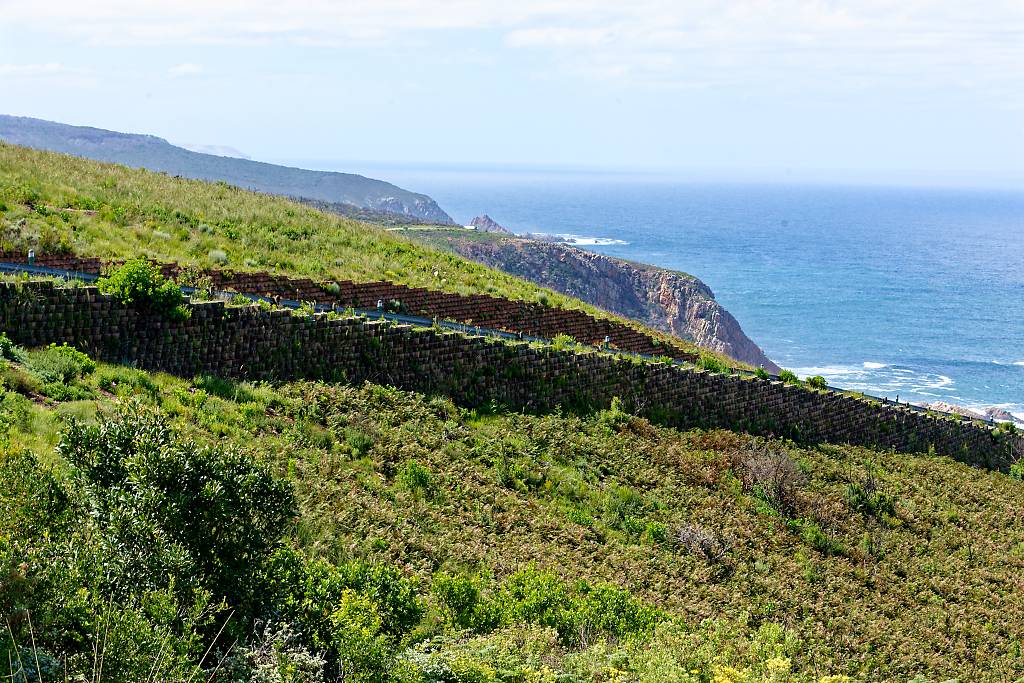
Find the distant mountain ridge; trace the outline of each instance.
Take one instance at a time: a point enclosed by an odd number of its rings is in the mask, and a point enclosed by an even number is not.
[[[443,224],[455,223],[429,196],[405,190],[390,183],[354,174],[300,169],[244,159],[197,152],[173,145],[157,136],[124,133],[89,127],[68,125],[34,118],[0,115],[0,140],[14,144],[79,156],[95,160],[117,163],[207,181],[219,180],[251,190],[350,206]]]

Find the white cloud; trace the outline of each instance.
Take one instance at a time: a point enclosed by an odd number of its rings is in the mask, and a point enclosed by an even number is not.
[[[90,69],[71,67],[55,62],[50,63],[0,63],[0,79],[13,83],[32,84],[38,81],[45,81],[47,85],[54,86],[84,88],[91,88],[96,86],[97,82]]]
[[[194,63],[181,63],[168,68],[168,74],[174,77],[182,77],[202,74],[205,70],[202,65]]]
[[[497,34],[496,49],[526,50],[549,55],[561,71],[592,78],[669,85],[711,85],[736,82],[769,84],[776,80],[823,88],[840,81],[849,85],[902,84],[907,87],[971,85],[1024,91],[1024,4],[1019,0],[986,0],[983,6],[956,0],[859,0],[854,4],[823,0],[455,0],[302,0],[283,4],[277,0],[94,0],[51,0],[45,3],[0,0],[0,14],[8,24],[42,32],[56,32],[87,44],[112,45],[291,44],[339,47],[378,45],[390,47],[420,44],[434,32],[487,31]],[[428,45],[433,50],[458,49],[459,38],[447,33]]]
[[[45,76],[66,73],[70,71],[60,63],[47,63],[45,64],[0,64],[0,76],[17,77],[32,77]]]

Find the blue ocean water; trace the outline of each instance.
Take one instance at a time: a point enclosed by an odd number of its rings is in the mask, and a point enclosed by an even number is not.
[[[947,401],[967,406],[1002,406],[1024,419],[1024,192],[984,190],[692,183],[654,176],[554,173],[504,173],[404,170],[382,176],[428,194],[460,222],[485,212],[513,231],[574,235],[594,251],[691,273],[707,283],[748,334],[774,361],[803,375],[820,374],[837,386],[911,402]],[[366,169],[381,178],[381,169]]]

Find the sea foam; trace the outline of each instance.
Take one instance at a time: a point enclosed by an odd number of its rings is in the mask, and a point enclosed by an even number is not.
[[[530,233],[534,237],[576,246],[598,246],[621,245],[629,245],[630,243],[625,240],[614,238],[591,236],[585,236],[568,233]]]
[[[887,364],[883,363],[873,362],[869,361],[865,361],[862,366],[866,369],[881,369],[887,367]]]

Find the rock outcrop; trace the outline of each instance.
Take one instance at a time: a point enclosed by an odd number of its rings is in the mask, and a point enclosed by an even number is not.
[[[489,216],[485,214],[484,215],[475,217],[470,224],[476,228],[480,232],[494,233],[508,235],[514,234],[509,230],[495,221]]]
[[[997,406],[991,406],[983,408],[973,409],[942,401],[937,401],[930,403],[922,403],[921,406],[928,409],[952,414],[965,416],[971,418],[980,418],[1000,422],[1008,422],[1018,424],[1024,424],[1013,415],[1004,409]]]
[[[450,248],[465,257],[572,296],[604,309],[639,321],[650,327],[670,333],[754,366],[762,366],[770,372],[777,372],[778,368],[744,332],[734,317],[715,300],[712,292],[703,282],[689,275],[652,266],[629,262],[561,244],[518,238],[505,238],[497,240],[470,240],[453,237],[449,239]]]

